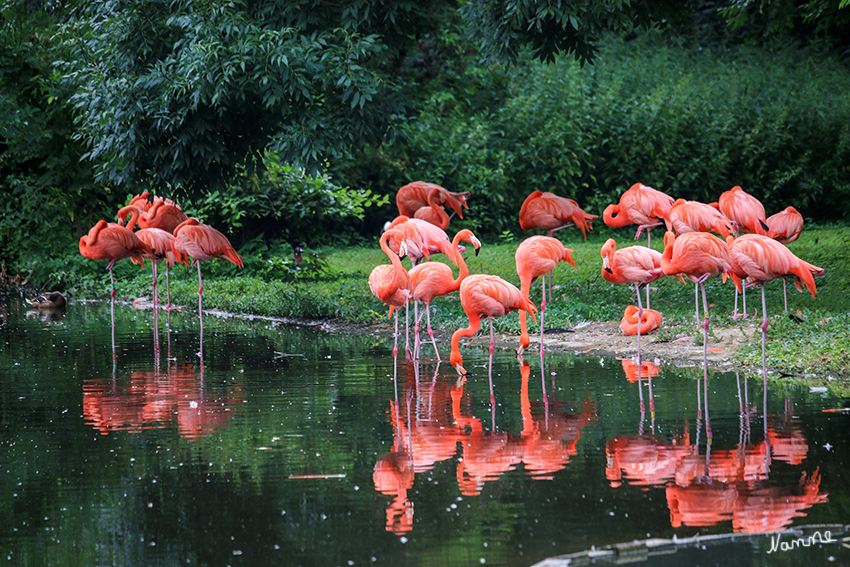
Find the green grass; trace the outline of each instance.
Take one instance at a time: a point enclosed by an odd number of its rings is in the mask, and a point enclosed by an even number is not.
[[[255,259],[241,273],[225,262],[204,264],[204,307],[239,313],[305,319],[337,319],[356,324],[387,322],[388,308],[371,295],[367,281],[370,270],[388,259],[376,246],[320,250],[321,269],[270,268],[267,260]],[[768,283],[766,293],[771,324],[769,328],[769,366],[791,375],[812,373],[850,377],[850,340],[846,331],[849,322],[847,310],[850,281],[848,275],[850,229],[842,226],[807,226],[799,240],[789,246],[796,255],[827,270],[825,276],[816,278],[818,292],[816,300],[788,285],[789,313],[800,311],[807,320],[800,324],[783,315],[782,282]],[[600,223],[584,242],[574,229],[565,229],[557,234],[572,251],[578,269],[561,262],[554,272],[556,300],[547,305],[546,320],[547,328],[568,328],[582,321],[619,320],[626,305],[635,302],[633,286],[608,284],[601,276],[600,248],[608,237],[616,238],[621,248],[632,244],[632,229],[611,230]],[[694,285],[666,277],[652,285],[652,307],[662,311],[667,322],[680,322],[684,328],[694,319]],[[495,242],[484,242],[479,257],[466,253],[470,273],[491,273],[519,285],[513,256],[520,238],[505,233]],[[739,324],[731,320],[734,294],[732,284],[713,277],[706,285],[713,327]],[[128,299],[150,294],[150,272],[125,262],[115,271],[119,297]],[[467,324],[456,293],[437,299],[432,306],[432,326],[450,331]],[[172,272],[172,301],[177,304],[195,306],[197,299],[197,270],[180,267]],[[109,289],[108,276],[104,270],[99,276],[82,278],[71,291],[81,297],[105,297]],[[760,367],[761,346],[755,341],[738,353],[738,363]],[[519,333],[518,317],[497,318],[494,325],[499,332]],[[750,316],[756,310],[761,318],[760,292],[756,287],[747,293]],[[532,301],[539,304],[540,282],[532,286]],[[660,231],[656,230],[652,247],[660,250],[662,242]],[[159,294],[165,295],[163,276]]]

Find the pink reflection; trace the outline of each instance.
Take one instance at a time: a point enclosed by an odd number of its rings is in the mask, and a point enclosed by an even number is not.
[[[642,361],[640,365],[640,378],[643,380],[647,380],[660,374],[660,368],[654,363],[650,361]],[[624,372],[628,381],[634,383],[638,381],[638,365],[630,359],[620,359],[621,361]]]
[[[522,432],[518,435],[485,428],[483,421],[471,414],[472,401],[464,393],[465,378],[460,383],[438,376],[438,368],[429,382],[420,382],[417,362],[408,367],[410,375],[400,400],[390,403],[389,418],[393,426],[393,448],[376,463],[372,474],[376,490],[393,498],[387,509],[387,531],[399,534],[412,530],[413,504],[407,497],[417,475],[432,470],[437,464],[457,457],[456,474],[460,492],[467,496],[479,495],[487,481],[496,481],[503,473],[515,469],[521,462],[529,475],[536,479],[552,479],[555,472],[564,468],[576,451],[581,429],[595,422],[595,405],[589,400],[583,403],[584,411],[579,414],[569,412],[563,403],[548,400],[544,393],[544,402],[531,402],[529,396],[529,366],[526,362],[520,367],[522,379],[521,392]]]
[[[114,431],[127,431],[136,433],[146,429],[167,428],[176,420],[180,435],[187,438],[196,438],[211,434],[214,428],[228,425],[234,409],[245,400],[241,387],[237,386],[225,393],[210,393],[204,391],[203,372],[190,365],[182,365],[163,373],[155,371],[138,371],[131,373],[127,381],[121,381],[120,387],[115,378],[102,380],[87,380],[83,387],[83,405],[85,420],[101,433],[106,435]]]

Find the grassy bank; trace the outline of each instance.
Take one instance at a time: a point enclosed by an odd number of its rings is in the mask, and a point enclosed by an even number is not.
[[[204,307],[239,313],[307,319],[336,319],[358,324],[387,322],[387,308],[372,296],[366,280],[373,267],[388,260],[377,246],[322,250],[319,270],[306,261],[298,271],[284,267],[276,272],[252,276],[230,271],[229,264],[204,265]],[[850,339],[847,332],[850,285],[848,275],[850,229],[842,226],[807,226],[799,240],[789,246],[798,256],[826,270],[826,275],[816,279],[818,294],[816,299],[788,285],[789,313],[802,313],[802,323],[784,315],[781,281],[767,285],[767,302],[771,323],[768,333],[768,365],[790,375],[850,377]],[[633,287],[607,283],[602,277],[599,251],[606,238],[615,237],[621,247],[630,245],[633,231],[625,229],[615,231],[599,225],[584,242],[576,230],[567,229],[559,233],[566,245],[572,249],[578,270],[562,262],[554,273],[556,300],[547,305],[546,326],[568,328],[581,322],[619,320],[626,305],[635,302]],[[701,338],[701,329],[694,325],[694,285],[684,285],[670,277],[653,284],[651,305],[664,313],[665,327],[651,336],[651,340],[668,340],[685,330]],[[518,285],[513,255],[520,237],[505,234],[498,242],[485,242],[478,257],[466,254],[471,273],[492,273]],[[732,284],[713,277],[707,284],[712,327],[742,324],[731,319],[734,295]],[[150,272],[125,263],[117,272],[118,296],[128,298],[150,295]],[[467,324],[456,293],[436,300],[432,308],[432,325],[447,332]],[[171,290],[174,303],[193,307],[197,300],[197,277],[195,268],[180,267],[172,272]],[[80,297],[105,296],[109,285],[105,270],[101,277],[84,281],[70,292]],[[760,366],[761,346],[755,336],[751,345],[740,350],[737,356],[740,363]],[[749,316],[761,318],[761,296],[757,288],[748,293]],[[519,333],[518,317],[507,317],[496,321],[497,332]],[[245,258],[255,274],[259,266],[277,264],[279,259],[264,259]],[[661,250],[661,231],[656,231],[653,247]],[[532,300],[539,302],[539,283],[532,289]],[[160,293],[164,300],[164,276]]]

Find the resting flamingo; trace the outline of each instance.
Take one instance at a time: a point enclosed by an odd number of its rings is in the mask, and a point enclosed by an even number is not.
[[[741,279],[748,277],[752,278],[750,285],[757,285],[761,287],[763,313],[762,334],[763,379],[766,383],[766,331],[769,324],[766,312],[765,284],[779,278],[793,277],[796,287],[802,292],[801,282],[806,287],[814,299],[816,295],[816,287],[813,276],[823,276],[825,270],[801,260],[784,245],[766,236],[754,234],[745,234],[737,238],[727,237],[732,278],[736,286],[741,286]]]
[[[605,280],[617,284],[634,284],[638,301],[637,320],[642,321],[644,312],[641,300],[641,287],[645,287],[650,283],[659,279],[665,275],[662,266],[662,257],[661,253],[643,246],[631,246],[618,250],[614,239],[608,239],[600,250],[600,254],[602,258],[602,275]],[[638,345],[638,357],[641,357],[641,326],[637,325]],[[649,308],[649,296],[647,292],[647,308]]]
[[[629,336],[640,335],[645,335],[661,326],[663,322],[663,316],[659,311],[652,309],[641,309],[634,305],[629,305],[624,309],[624,314],[621,320],[620,328],[624,335]],[[640,319],[640,324],[637,323]]]
[[[758,199],[746,192],[738,185],[727,191],[722,193],[718,201],[719,211],[732,223],[736,237],[739,231],[763,235],[767,235],[769,229],[765,219],[766,218],[764,206]]]
[[[399,215],[414,218],[415,212],[420,208],[428,206],[428,198],[429,192],[435,189],[438,190],[445,195],[445,204],[454,211],[452,214],[457,213],[460,218],[463,219],[462,208],[468,208],[467,200],[472,196],[470,192],[455,193],[447,190],[439,185],[420,181],[415,181],[400,188],[397,192],[396,199]]]
[[[444,230],[448,228],[450,220],[442,205],[446,203],[446,198],[445,193],[435,188],[428,193],[427,206],[417,209],[414,214],[414,218],[424,220]]]
[[[452,242],[453,255],[460,270],[457,279],[453,278],[452,268],[442,262],[430,262],[417,265],[409,271],[409,287],[411,295],[417,306],[415,313],[415,335],[414,358],[418,360],[419,348],[419,328],[422,315],[418,314],[418,302],[422,301],[426,306],[423,314],[427,313],[427,330],[439,362],[441,360],[434,337],[430,319],[430,304],[435,298],[458,290],[462,282],[469,274],[468,268],[463,257],[458,251],[459,243],[464,240],[472,245],[477,256],[481,247],[481,243],[469,229],[463,229],[456,234]]]
[[[519,223],[522,230],[542,229],[547,231],[547,235],[551,237],[555,231],[575,225],[581,230],[586,241],[586,230],[592,230],[592,223],[599,216],[590,214],[582,210],[574,200],[558,196],[549,192],[533,191],[523,202],[519,215]]]
[[[688,201],[684,199],[677,199],[674,203],[669,212],[667,226],[667,231],[672,231],[677,235],[693,232],[715,232],[724,238],[732,233],[732,227],[730,222],[718,209],[706,204],[695,201]]]
[[[622,194],[618,204],[609,204],[603,212],[603,223],[612,228],[618,228],[634,224],[639,225],[634,239],[639,240],[643,230],[647,230],[648,241],[647,246],[651,246],[651,228],[663,225],[674,202],[673,198],[665,193],[640,183],[636,183]]]
[[[388,225],[386,230],[395,229],[399,231],[406,243],[407,253],[415,267],[423,257],[429,260],[431,254],[442,253],[448,257],[454,262],[450,239],[444,230],[424,220],[399,216]],[[399,238],[390,239],[390,247],[394,252],[398,252]]]
[[[82,255],[88,258],[98,260],[109,260],[107,268],[110,274],[111,284],[111,298],[114,305],[115,287],[113,268],[117,261],[129,257],[151,256],[153,252],[150,246],[142,241],[130,230],[115,223],[108,223],[104,220],[99,220],[90,230],[88,234],[81,237],[79,241],[79,250]]]
[[[389,258],[391,263],[375,266],[369,276],[369,285],[373,295],[386,305],[390,305],[388,317],[395,311],[395,323],[393,356],[396,357],[398,352],[398,309],[405,306],[406,314],[406,355],[408,359],[413,359],[409,345],[409,334],[407,326],[407,308],[410,295],[409,288],[409,275],[402,265],[400,257],[404,257],[408,250],[402,232],[392,229],[383,233],[379,240],[380,247]],[[393,252],[389,246],[388,240],[397,238],[399,243],[399,253]]]
[[[170,310],[172,306],[170,299],[170,280],[169,267],[178,263],[189,264],[185,254],[174,249],[174,237],[172,233],[163,229],[154,227],[144,228],[136,231],[135,228],[139,219],[144,213],[135,205],[129,205],[122,208],[118,214],[120,224],[128,227],[139,238],[150,246],[154,254],[150,258],[152,262],[153,284],[153,305],[156,310],[158,299],[158,279],[157,270],[159,262],[165,260],[166,268],[167,302],[166,309]],[[133,262],[144,266],[144,257],[140,258],[131,258]]]
[[[701,232],[694,232],[686,233],[678,237],[673,232],[669,231],[665,234],[664,241],[665,247],[662,256],[662,269],[665,275],[681,274],[697,284],[702,290],[704,313],[703,337],[704,357],[704,370],[705,388],[707,397],[707,347],[709,323],[709,316],[708,305],[704,286],[707,279],[718,274],[724,274],[730,271],[729,255],[726,242],[709,233]]]
[[[200,222],[195,218],[190,218],[174,228],[174,250],[193,258],[193,263],[197,265],[199,284],[198,294],[199,298],[199,314],[202,314],[202,295],[203,289],[201,271],[201,262],[219,258],[226,259],[238,267],[243,268],[243,259],[237,253],[227,238],[220,232],[211,226]]]
[[[542,298],[540,305],[540,313],[541,317],[540,326],[540,351],[542,356],[544,348],[543,334],[544,330],[544,319],[546,304],[546,288],[545,283],[546,275],[551,274],[559,262],[566,261],[578,269],[571,255],[572,250],[565,248],[558,239],[548,236],[533,236],[524,240],[517,249],[515,255],[516,268],[520,281],[520,291],[526,298],[530,299],[530,288],[534,280],[541,276]],[[521,355],[531,342],[528,334],[526,312],[521,309],[519,316],[521,330],[520,345],[516,353]]]
[[[524,310],[530,312],[536,323],[536,318],[534,314],[537,310],[536,306],[528,299],[513,285],[497,276],[477,274],[469,276],[462,281],[460,288],[461,304],[469,321],[469,326],[455,331],[451,340],[451,348],[450,363],[458,372],[462,376],[468,375],[468,371],[464,369],[462,357],[459,350],[459,342],[461,337],[472,337],[479,331],[481,316],[490,318],[490,354],[494,353],[494,341],[493,318],[503,316],[514,310]]]
[[[783,210],[769,217],[766,222],[770,229],[768,236],[785,245],[792,243],[798,239],[802,231],[804,222],[802,216],[792,205]],[[783,286],[784,308],[787,313],[787,299],[786,282],[783,277]]]

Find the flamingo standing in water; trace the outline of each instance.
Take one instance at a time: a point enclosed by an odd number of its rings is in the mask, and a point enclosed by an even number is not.
[[[452,215],[456,213],[463,220],[462,208],[468,208],[467,200],[472,196],[470,192],[457,193],[451,192],[436,184],[419,181],[415,181],[400,188],[397,192],[396,199],[399,215],[414,218],[415,212],[420,208],[429,206],[428,200],[428,196],[431,191],[436,189],[445,195],[445,204],[454,211]]]
[[[536,323],[536,318],[534,314],[537,310],[536,306],[513,285],[497,276],[477,274],[469,276],[462,281],[460,288],[461,304],[469,321],[469,326],[455,331],[451,340],[451,348],[450,363],[458,372],[462,376],[468,375],[468,371],[463,368],[463,361],[459,349],[460,338],[473,336],[479,331],[481,316],[488,317],[490,321],[490,351],[491,357],[495,349],[494,341],[493,318],[503,316],[514,310],[524,310],[530,312]]]
[[[799,237],[803,228],[804,221],[802,216],[792,205],[783,210],[769,217],[766,222],[770,229],[768,236],[786,245],[797,240]],[[784,308],[787,313],[787,299],[786,282],[783,277],[783,286]]]
[[[572,250],[565,248],[558,239],[548,236],[533,236],[524,240],[517,249],[515,255],[516,268],[520,281],[520,291],[526,298],[530,299],[530,290],[532,282],[541,276],[542,296],[540,307],[541,322],[540,351],[542,356],[544,348],[543,336],[544,328],[544,319],[546,304],[546,288],[545,283],[546,275],[551,273],[560,261],[566,261],[578,269],[571,256]],[[519,314],[521,329],[520,345],[516,353],[521,355],[530,344],[530,340],[527,330],[527,320],[525,311],[521,310]],[[550,296],[551,294],[551,279],[550,281]]]
[[[446,197],[445,193],[436,188],[428,192],[427,206],[417,209],[414,214],[414,218],[424,220],[444,230],[448,229],[450,218],[442,206],[446,203]]]
[[[115,290],[113,267],[117,261],[129,257],[151,256],[153,252],[150,246],[142,241],[130,230],[125,227],[115,223],[108,223],[104,220],[100,220],[91,229],[88,234],[81,237],[79,241],[79,250],[82,255],[88,258],[98,260],[110,260],[107,266],[111,280],[111,298],[114,304]]]
[[[519,223],[522,230],[542,229],[547,231],[547,235],[551,237],[555,231],[575,225],[581,230],[586,241],[586,230],[592,230],[592,223],[599,216],[585,213],[574,200],[558,196],[549,192],[533,191],[523,202],[519,215]]]
[[[708,304],[704,286],[707,279],[713,276],[730,272],[729,254],[726,242],[709,233],[701,232],[694,232],[686,233],[678,237],[672,232],[668,231],[665,235],[664,240],[665,247],[662,256],[662,269],[665,275],[674,275],[681,274],[697,284],[702,290],[704,313],[704,369],[705,389],[707,397],[707,346],[709,323]]]
[[[634,239],[639,240],[641,233],[646,228],[648,241],[647,246],[651,246],[651,228],[663,225],[674,202],[672,197],[662,192],[641,183],[636,183],[621,195],[618,204],[609,204],[603,212],[603,223],[612,228],[618,228],[634,224],[639,225]]]
[[[409,343],[407,308],[410,296],[409,287],[409,275],[402,265],[400,257],[404,257],[407,252],[407,246],[402,233],[397,230],[391,229],[382,234],[379,241],[380,247],[389,258],[392,264],[375,266],[369,276],[369,285],[373,295],[383,303],[390,306],[388,316],[392,316],[395,310],[395,323],[393,357],[398,355],[398,309],[405,306],[406,314],[406,355],[408,359],[412,359]],[[392,238],[399,238],[399,250],[398,254],[392,251],[388,242]]]
[[[732,278],[736,286],[740,286],[743,278],[750,277],[753,281],[749,285],[757,285],[761,286],[763,312],[762,337],[763,378],[766,384],[766,331],[769,324],[766,312],[765,284],[779,278],[793,277],[796,287],[802,292],[801,282],[815,299],[816,287],[813,276],[822,276],[826,271],[802,260],[795,255],[783,244],[766,236],[753,234],[745,234],[736,239],[727,236],[727,241]]]
[[[166,309],[172,309],[170,298],[170,280],[169,267],[178,263],[189,264],[185,254],[175,249],[173,245],[175,240],[172,233],[161,228],[149,227],[133,232],[139,238],[153,249],[152,261],[153,285],[153,302],[155,310],[158,302],[158,279],[157,270],[159,262],[165,260],[166,270],[167,300]],[[119,224],[126,226],[131,230],[135,230],[137,222],[144,213],[136,205],[129,205],[124,207],[118,212]],[[131,258],[133,262],[144,266],[144,257],[140,258]]]
[[[412,297],[416,303],[415,318],[415,335],[414,358],[418,359],[419,351],[419,328],[422,315],[418,314],[418,302],[422,301],[426,306],[423,314],[427,314],[427,330],[435,351],[438,361],[441,361],[434,337],[430,321],[430,304],[435,298],[458,290],[462,282],[469,274],[468,268],[462,256],[458,250],[460,241],[466,241],[474,247],[476,257],[480,251],[481,243],[469,229],[463,229],[456,234],[452,242],[453,254],[460,270],[457,279],[453,278],[452,269],[446,264],[439,262],[430,262],[417,265],[409,271],[409,289]]]
[[[202,293],[203,289],[201,271],[201,262],[221,258],[226,259],[238,267],[243,268],[243,259],[237,253],[226,237],[212,226],[201,223],[196,218],[190,218],[174,228],[174,250],[193,258],[193,263],[197,265],[199,282],[199,314],[202,314]]]
[[[641,300],[641,288],[665,276],[662,266],[662,253],[643,246],[631,246],[618,250],[614,239],[608,239],[601,249],[600,254],[602,258],[602,275],[605,280],[617,284],[634,284],[638,301],[637,316],[637,321],[642,323],[644,316],[644,311]],[[641,355],[641,346],[642,324],[636,325],[638,340],[638,359]],[[649,309],[649,296],[647,292],[647,309]]]

